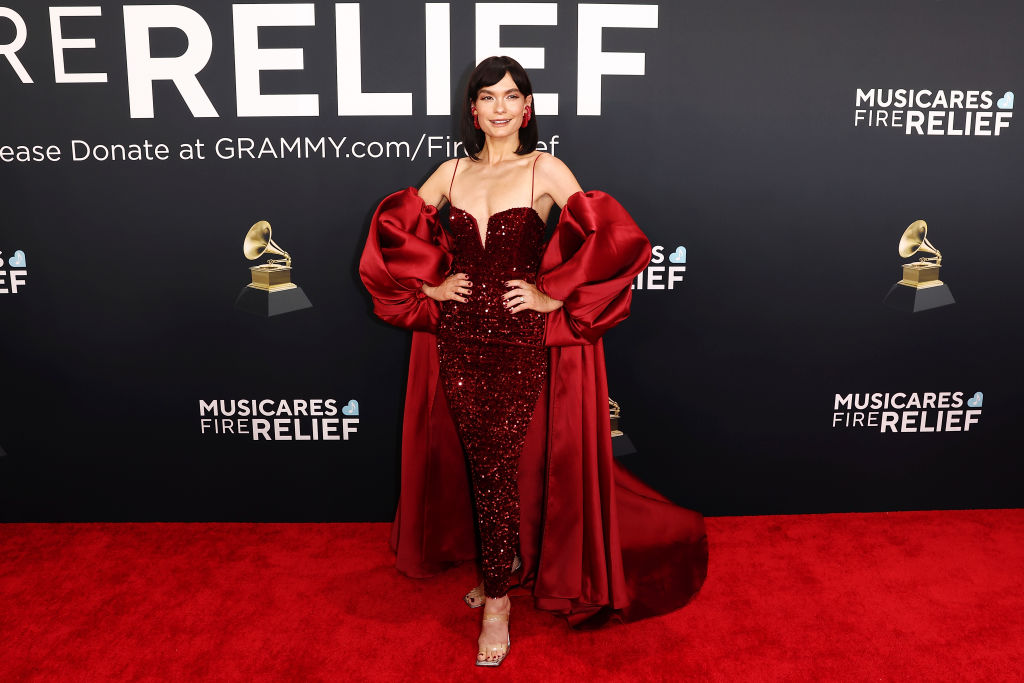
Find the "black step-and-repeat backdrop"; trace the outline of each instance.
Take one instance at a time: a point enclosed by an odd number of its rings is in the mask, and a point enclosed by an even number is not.
[[[1014,93],[1022,89],[1024,14],[1018,3],[917,0],[878,2],[471,3],[191,2],[171,5],[0,0],[0,406],[0,517],[5,520],[386,520],[394,513],[408,333],[375,321],[355,269],[373,208],[389,192],[422,182],[440,162],[459,153],[452,115],[471,67],[483,56],[506,53],[520,60],[533,76],[542,149],[566,161],[585,188],[607,190],[626,206],[656,246],[650,267],[635,283],[633,316],[606,336],[611,393],[622,409],[621,426],[636,449],[623,462],[674,500],[709,514],[1022,506],[1019,426],[1021,363],[1022,143]],[[268,237],[292,262],[256,271],[264,289],[250,288],[252,266],[280,259]]]

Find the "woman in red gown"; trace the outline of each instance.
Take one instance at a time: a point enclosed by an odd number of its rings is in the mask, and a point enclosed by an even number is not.
[[[508,652],[509,589],[516,570],[538,607],[564,614],[574,626],[597,626],[614,614],[625,620],[665,613],[686,603],[699,589],[707,570],[707,544],[701,515],[674,505],[628,474],[612,460],[602,333],[628,316],[632,280],[650,261],[650,244],[625,210],[605,192],[583,192],[570,170],[557,158],[535,151],[538,135],[529,80],[521,66],[509,57],[490,57],[471,73],[463,110],[463,138],[468,158],[447,161],[417,190],[411,187],[386,197],[375,213],[359,270],[381,319],[414,331],[403,429],[401,495],[391,540],[400,570],[414,577],[428,576],[478,555],[484,582],[464,599],[484,610],[476,664],[498,666]],[[546,217],[556,203],[562,209],[557,228],[546,245],[543,239]],[[452,205],[448,231],[440,225],[436,208],[446,202]]]

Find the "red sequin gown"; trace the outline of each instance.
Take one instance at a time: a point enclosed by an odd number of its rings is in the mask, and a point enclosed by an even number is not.
[[[521,583],[539,608],[563,615],[576,628],[593,628],[613,617],[629,621],[666,613],[683,606],[697,593],[708,570],[708,548],[702,515],[672,503],[625,471],[612,456],[602,335],[629,316],[632,280],[649,265],[651,245],[625,208],[606,192],[580,192],[570,196],[561,208],[557,226],[545,244],[536,281],[538,289],[565,305],[543,316],[548,375],[518,459],[519,551],[523,566]],[[384,197],[374,214],[359,265],[360,276],[371,295],[375,314],[388,323],[413,331],[402,423],[401,495],[390,537],[398,569],[411,577],[427,577],[480,555],[474,523],[473,484],[442,379],[437,337],[445,310],[421,291],[422,284],[439,285],[452,271],[452,257],[472,260],[499,251],[497,235],[515,222],[521,237],[541,228],[529,208],[506,210],[489,219],[491,243],[478,251],[465,229],[473,220],[454,210],[453,234],[441,226],[437,209],[425,203],[411,186]],[[503,336],[477,354],[477,359],[517,353],[513,342],[534,339],[532,328],[503,331]],[[473,275],[475,306],[490,300],[482,294],[483,274]],[[513,265],[526,264],[517,255],[508,257]]]
[[[514,555],[518,554],[520,511],[517,480],[519,459],[534,410],[547,378],[548,359],[544,341],[545,315],[529,310],[511,313],[504,307],[502,295],[510,289],[504,283],[514,278],[534,283],[541,259],[545,225],[533,207],[514,207],[494,214],[487,220],[485,241],[481,237],[475,217],[453,205],[451,212],[449,237],[453,255],[452,272],[466,273],[473,287],[467,302],[447,301],[442,304],[437,336],[441,378],[454,421],[470,467],[474,505],[481,547],[481,563],[486,596],[497,597],[507,594]]]

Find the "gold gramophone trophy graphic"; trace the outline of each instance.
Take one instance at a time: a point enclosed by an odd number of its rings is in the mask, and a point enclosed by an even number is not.
[[[919,312],[955,303],[949,287],[938,278],[942,259],[941,254],[927,238],[928,225],[924,220],[916,220],[904,232],[900,240],[898,250],[901,257],[906,258],[921,253],[934,254],[930,257],[921,257],[918,261],[903,264],[903,278],[891,288],[884,301],[889,307],[908,312]]]
[[[612,451],[614,457],[620,457],[631,454],[636,453],[635,447],[627,435],[619,429],[619,423],[621,416],[621,409],[620,404],[609,397],[609,413],[612,442]]]
[[[266,221],[259,221],[250,228],[245,237],[243,245],[243,253],[248,260],[255,260],[267,254],[284,256],[280,259],[269,259],[265,262],[251,267],[251,282],[244,287],[236,300],[235,308],[261,316],[270,317],[312,307],[312,305],[300,287],[291,282],[292,258],[272,239],[271,225]]]

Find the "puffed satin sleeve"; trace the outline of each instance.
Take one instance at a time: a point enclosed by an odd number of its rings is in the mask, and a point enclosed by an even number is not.
[[[423,283],[433,286],[439,285],[447,275],[452,259],[446,234],[440,225],[436,207],[426,204],[419,196],[415,188],[410,187],[387,196],[377,208],[372,219],[368,237],[359,262],[360,278],[371,295],[375,314],[390,324],[413,330],[435,332],[439,311],[437,303],[422,292],[421,287]]]
[[[623,207],[611,196],[601,191],[581,192],[571,195],[562,210],[557,227],[543,255],[537,287],[548,296],[564,302],[563,307],[547,315],[544,343],[548,346],[582,345],[594,343],[604,332],[625,319],[629,314],[632,281],[649,264],[652,249],[647,238]]]

